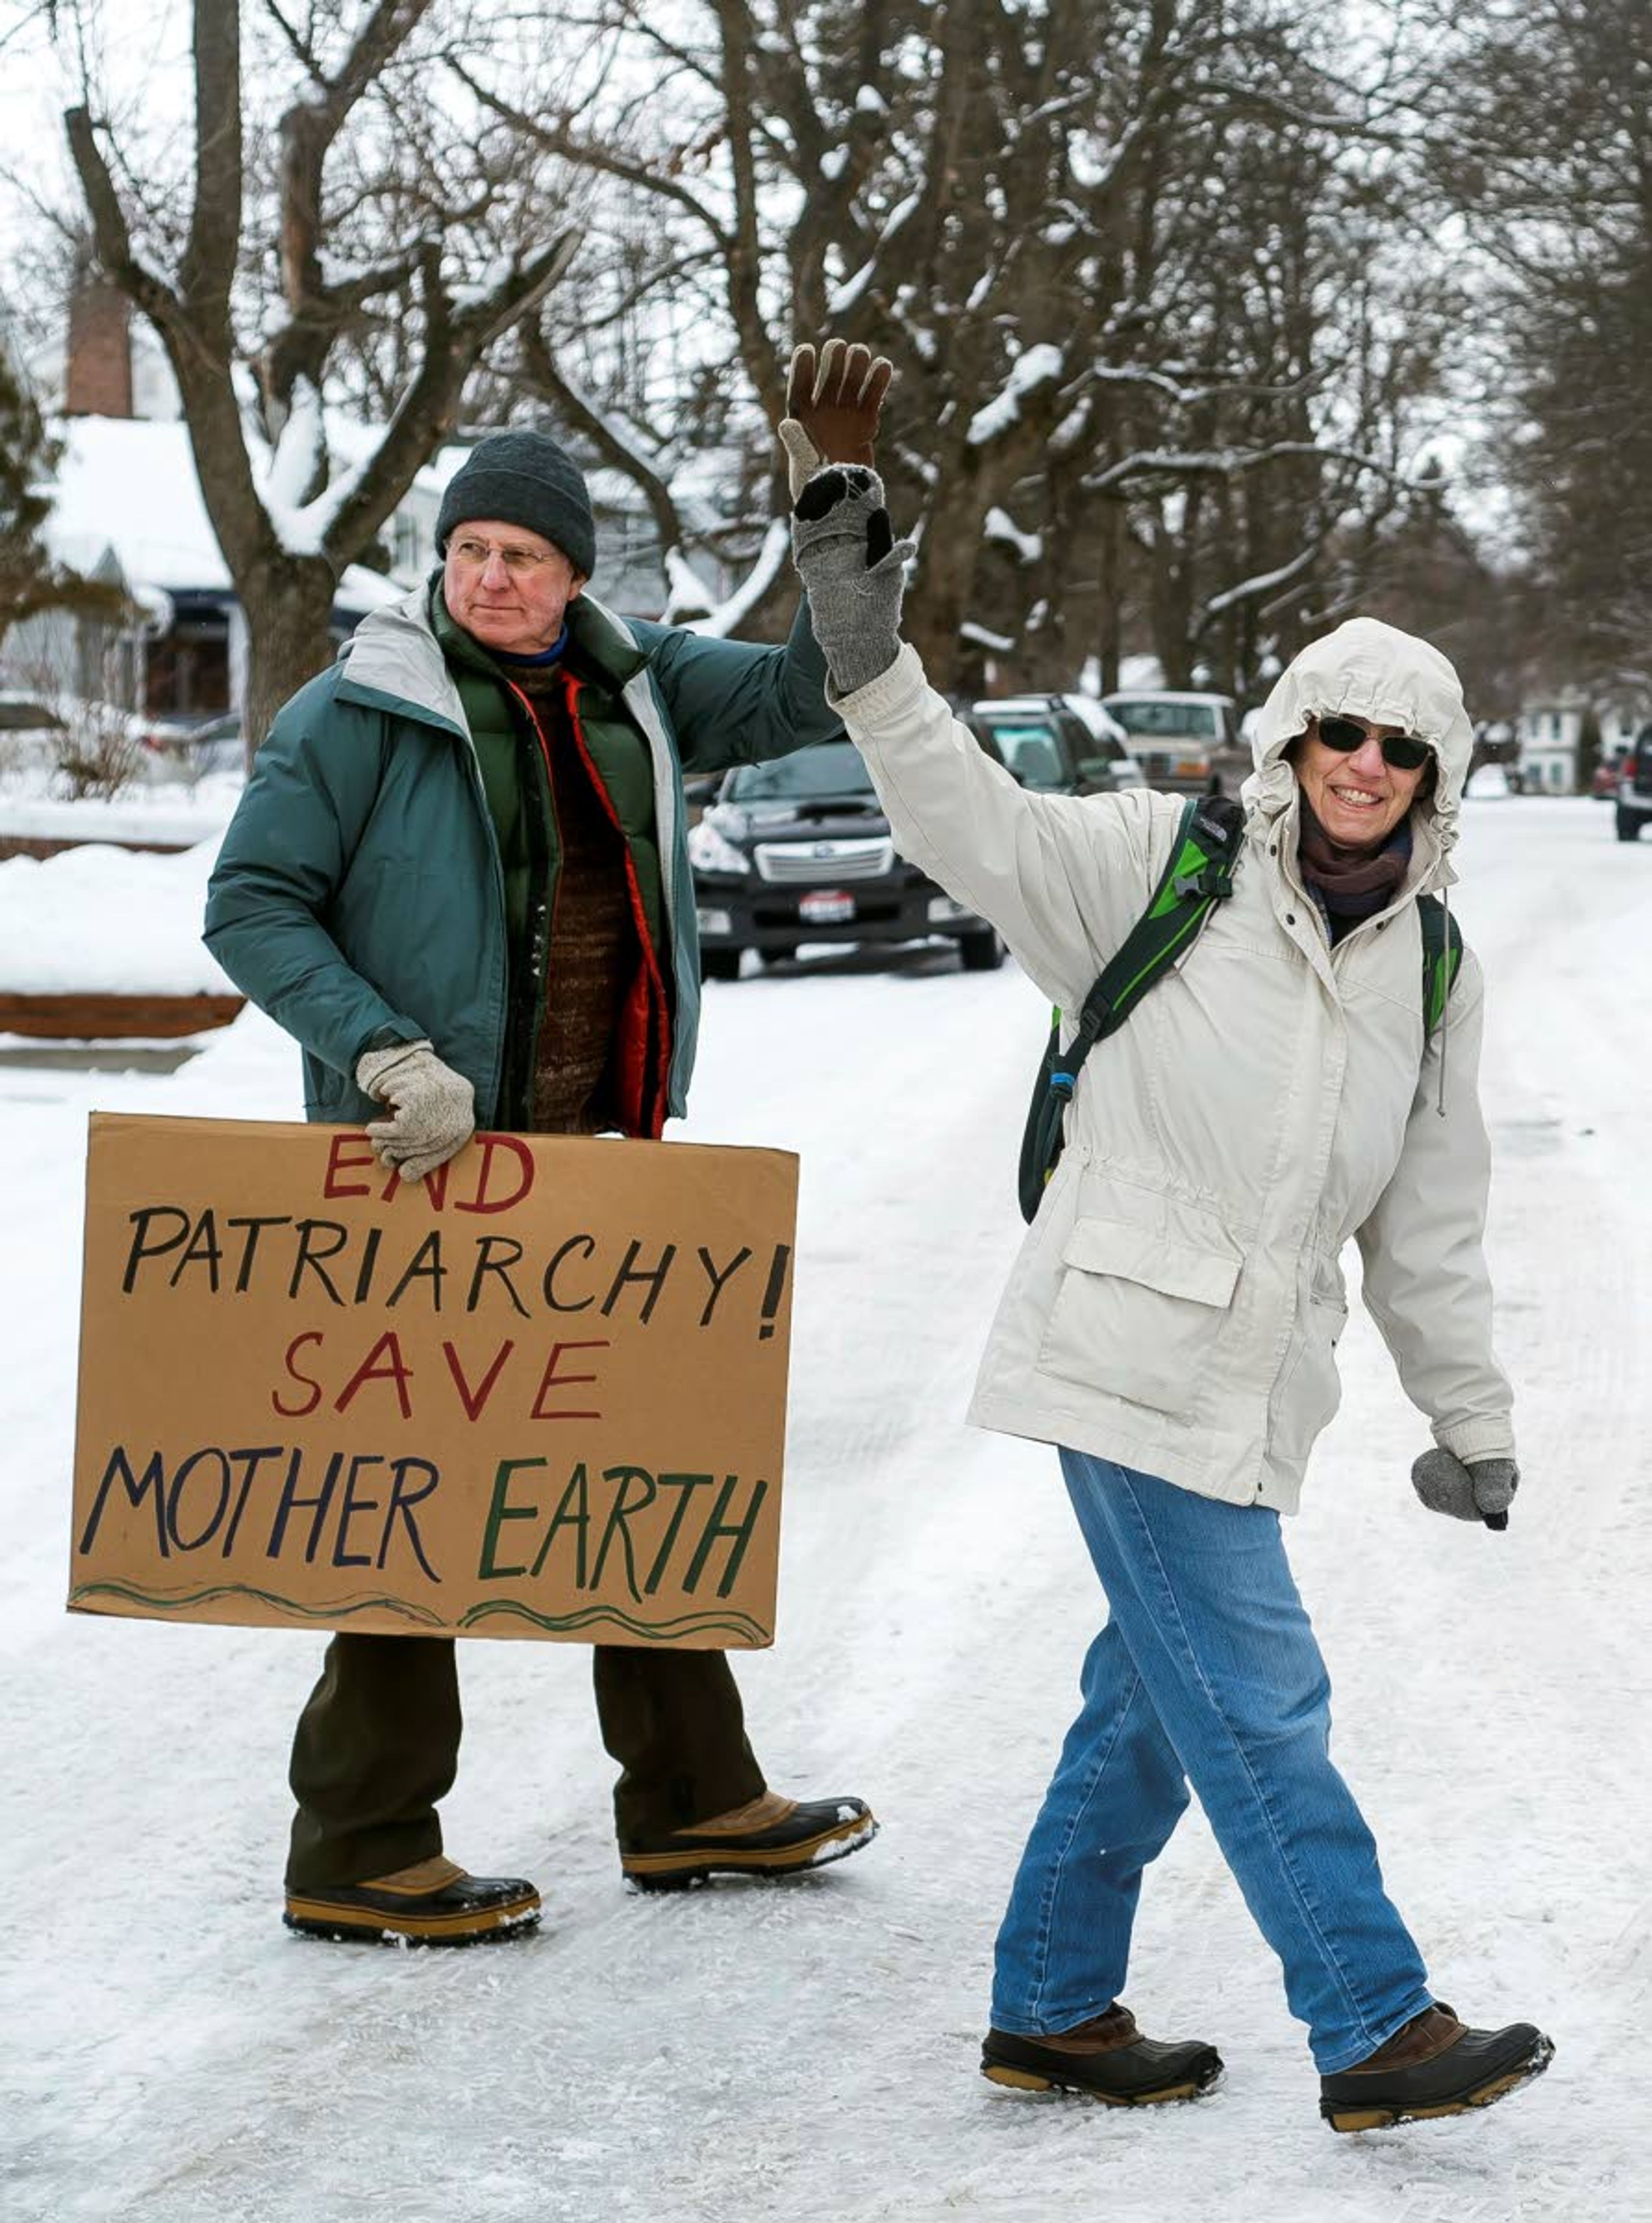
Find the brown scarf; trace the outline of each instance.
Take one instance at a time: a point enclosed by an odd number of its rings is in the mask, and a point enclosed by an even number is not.
[[[1303,797],[1298,854],[1305,883],[1328,916],[1333,941],[1347,927],[1385,909],[1403,884],[1409,866],[1412,847],[1409,819],[1403,818],[1380,849],[1374,851],[1332,841]]]

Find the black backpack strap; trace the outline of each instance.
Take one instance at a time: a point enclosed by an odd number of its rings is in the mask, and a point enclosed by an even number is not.
[[[1460,927],[1439,897],[1425,893],[1417,898],[1423,933],[1423,1008],[1426,1042],[1440,1023],[1462,961],[1464,945]]]
[[[1146,908],[1085,998],[1073,1039],[1065,1052],[1058,1050],[1058,1032],[1053,1027],[1040,1067],[1023,1137],[1019,1177],[1020,1199],[1024,1218],[1032,1220],[1062,1150],[1064,1111],[1090,1050],[1124,1023],[1143,996],[1181,960],[1218,903],[1230,895],[1244,834],[1245,815],[1237,801],[1219,796],[1190,797],[1184,805],[1173,853]]]

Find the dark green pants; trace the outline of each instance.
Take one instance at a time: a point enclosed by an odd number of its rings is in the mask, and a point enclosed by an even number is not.
[[[323,1674],[297,1725],[289,1780],[298,1803],[287,1873],[288,1887],[311,1891],[391,1873],[443,1850],[437,1804],[451,1786],[456,1770],[462,1722],[454,1642],[444,1639],[339,1634],[329,1647]],[[596,1647],[593,1655],[597,1711],[604,1745],[622,1768],[614,1792],[618,1834],[623,1849],[742,1804],[763,1793],[765,1781],[745,1737],[740,1696],[723,1653]]]

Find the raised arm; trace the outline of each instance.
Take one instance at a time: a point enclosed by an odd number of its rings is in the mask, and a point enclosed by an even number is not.
[[[1130,928],[1169,859],[1181,814],[1178,801],[1145,790],[1083,799],[1026,792],[988,755],[927,682],[917,654],[898,635],[906,545],[894,545],[879,480],[870,470],[832,469],[816,475],[798,499],[794,524],[794,551],[832,677],[830,699],[865,759],[901,853],[998,929],[1034,983],[1065,1010],[1075,1010]]]
[[[651,652],[651,671],[675,737],[685,771],[713,771],[742,762],[763,761],[842,734],[840,717],[826,699],[826,665],[810,626],[807,603],[801,603],[786,643],[776,647],[699,636],[686,629],[633,620],[631,627],[640,644]]]
[[[842,734],[841,722],[825,698],[826,668],[804,602],[796,614],[788,640],[779,648],[708,639],[684,629],[639,622],[634,628],[640,641],[652,652],[654,677],[675,729],[683,768],[689,772],[717,771],[741,762],[761,762]],[[813,471],[830,462],[874,463],[883,404],[895,375],[889,361],[833,337],[818,350],[808,343],[795,349],[789,365],[780,433],[794,496]]]

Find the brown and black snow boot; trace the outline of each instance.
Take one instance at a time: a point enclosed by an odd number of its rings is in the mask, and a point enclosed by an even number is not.
[[[848,1797],[801,1803],[766,1792],[744,1806],[655,1839],[630,1839],[621,1845],[621,1870],[631,1888],[646,1891],[680,1890],[718,1874],[741,1874],[762,1880],[777,1880],[829,1864],[862,1849],[877,1835],[877,1821],[864,1800]]]
[[[1435,2003],[1404,2025],[1378,2051],[1354,2068],[1321,2078],[1321,2114],[1336,2132],[1360,2132],[1460,2113],[1487,2106],[1546,2069],[1555,2050],[1552,2042],[1532,2025],[1522,2022],[1492,2031],[1468,2028],[1442,2003]]]
[[[1224,2066],[1215,2048],[1203,2043],[1155,2041],[1140,2036],[1130,2011],[1116,2001],[1100,2015],[1062,2034],[1033,2037],[990,2029],[983,2045],[982,2074],[996,2084],[1021,2092],[1071,2091],[1115,2106],[1134,2106],[1192,2100],[1213,2087]]]
[[[307,1936],[335,1941],[455,1946],[499,1940],[524,1934],[540,1921],[541,1900],[536,1887],[524,1880],[474,1877],[439,1855],[386,1877],[343,1886],[286,1892],[283,1919],[288,1928]]]

